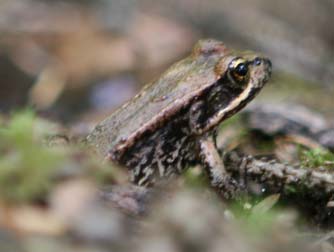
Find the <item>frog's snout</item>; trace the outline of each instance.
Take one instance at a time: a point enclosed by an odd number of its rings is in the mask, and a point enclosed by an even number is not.
[[[270,70],[272,68],[272,64],[270,60],[268,59],[264,59],[265,63],[270,67]]]
[[[270,76],[271,73],[272,65],[271,61],[267,58],[263,57],[257,57],[251,62],[249,62],[255,66],[261,66],[263,63],[263,65],[268,72]]]
[[[268,74],[268,79],[271,75],[272,71],[272,64],[270,60],[268,59],[264,59],[264,63],[266,66]]]
[[[262,78],[263,82],[267,82],[268,80],[271,76],[272,69],[272,65],[271,61],[267,58],[263,57],[256,57],[252,62],[252,63],[255,67],[259,67],[260,71],[262,72],[263,76]]]
[[[271,77],[272,69],[272,64],[270,60],[266,58],[265,59],[264,57],[263,62],[265,69],[266,72],[265,76],[265,80],[264,80],[265,82],[269,80],[268,79]]]

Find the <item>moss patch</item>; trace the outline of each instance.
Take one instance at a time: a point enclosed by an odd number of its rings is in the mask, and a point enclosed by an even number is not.
[[[35,199],[47,192],[50,187],[51,183],[50,177],[64,159],[64,154],[61,150],[47,148],[41,144],[42,136],[51,130],[48,126],[37,119],[31,110],[28,110],[14,114],[8,125],[0,127],[0,194],[3,199],[10,201],[25,201]]]
[[[316,149],[310,149],[312,150],[303,151],[301,154],[301,161],[303,166],[306,167],[314,168],[321,167],[333,168],[334,170],[334,153],[331,152],[326,150]]]

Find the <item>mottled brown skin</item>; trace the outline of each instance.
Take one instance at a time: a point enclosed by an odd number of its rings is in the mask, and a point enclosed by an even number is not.
[[[240,110],[260,91],[270,76],[271,70],[271,64],[269,60],[251,53],[238,53],[228,50],[221,42],[214,40],[202,40],[197,43],[190,56],[175,64],[169,69],[157,80],[148,85],[135,97],[99,124],[87,138],[88,142],[92,144],[102,156],[129,168],[132,182],[141,185],[151,185],[157,177],[168,177],[174,174],[179,174],[188,166],[199,163],[206,168],[212,185],[220,191],[225,197],[229,197],[229,186],[234,184],[227,175],[214,144],[215,140],[214,133],[216,128],[220,123]]]

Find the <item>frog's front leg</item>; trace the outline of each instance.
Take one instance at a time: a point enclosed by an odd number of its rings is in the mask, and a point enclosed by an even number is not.
[[[207,173],[212,187],[218,191],[219,195],[223,196],[226,199],[230,199],[237,198],[240,193],[240,185],[226,172],[223,160],[216,146],[215,141],[215,134],[206,134],[199,139],[199,147],[201,163],[206,171]]]

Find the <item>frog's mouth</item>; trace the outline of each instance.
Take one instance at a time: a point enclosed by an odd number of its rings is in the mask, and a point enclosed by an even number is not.
[[[230,117],[247,105],[259,92],[262,89],[259,87],[253,87],[249,85],[245,89],[237,88],[225,87],[215,94],[213,99],[209,94],[205,104],[205,111],[199,123],[202,124],[198,133],[198,134],[202,134],[207,131],[219,124],[221,122]]]

